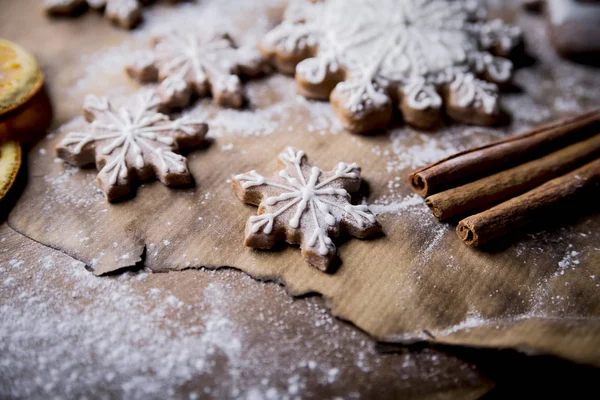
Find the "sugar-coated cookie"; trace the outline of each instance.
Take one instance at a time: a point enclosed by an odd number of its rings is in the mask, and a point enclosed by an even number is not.
[[[293,0],[288,8],[283,22],[266,35],[260,46],[262,51],[281,72],[295,73],[299,93],[309,98],[330,99],[338,116],[347,129],[357,132],[365,132],[387,126],[392,118],[394,107],[398,108],[408,124],[421,128],[432,128],[438,124],[444,111],[452,118],[468,123],[488,125],[497,122],[501,115],[498,102],[498,88],[494,83],[506,82],[511,77],[513,65],[507,58],[521,43],[521,30],[497,20],[488,20],[484,9],[475,2],[467,0],[423,0],[407,1],[385,0]]]

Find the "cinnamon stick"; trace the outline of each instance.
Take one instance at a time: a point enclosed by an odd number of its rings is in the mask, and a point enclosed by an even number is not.
[[[574,199],[582,197],[589,199],[595,207],[599,207],[600,185],[600,159],[597,159],[575,170],[557,178],[553,179],[538,187],[481,213],[469,217],[461,221],[458,225],[456,231],[465,244],[474,247],[480,246],[496,238],[518,232],[522,227],[545,218],[552,218],[553,213],[572,211],[575,205]]]
[[[409,182],[413,191],[425,197],[452,187],[461,185],[540,157],[560,148],[582,140],[600,131],[600,109],[573,116],[528,131],[485,146],[459,153],[413,172],[409,177]]]
[[[600,155],[600,133],[588,139],[547,155],[541,158],[495,174],[461,186],[438,193],[426,198],[426,203],[436,217],[442,220],[470,212],[479,212],[510,198],[525,192],[547,181],[563,174],[596,158]]]

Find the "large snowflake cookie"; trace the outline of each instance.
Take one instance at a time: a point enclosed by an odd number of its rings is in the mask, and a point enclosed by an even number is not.
[[[194,96],[204,97],[211,94],[219,104],[238,108],[244,104],[243,88],[239,76],[256,76],[264,72],[267,65],[261,53],[254,47],[236,47],[228,35],[220,34],[209,40],[203,40],[195,33],[176,31],[153,39],[152,51],[144,53],[131,65],[126,68],[130,76],[142,82],[159,82],[158,93],[167,107],[182,107],[188,105]]]
[[[254,171],[234,176],[232,182],[235,193],[244,202],[259,206],[258,215],[250,217],[246,225],[245,244],[253,248],[268,249],[273,247],[280,241],[284,240],[292,244],[300,244],[304,258],[312,265],[325,272],[337,255],[337,250],[331,238],[339,235],[342,231],[359,238],[364,238],[380,232],[381,228],[376,219],[366,205],[351,205],[350,193],[357,191],[360,185],[360,167],[355,163],[349,164],[340,162],[334,170],[325,172],[317,167],[309,165],[303,151],[290,147],[278,156],[278,160],[281,170],[271,178],[267,178]]]
[[[205,123],[184,118],[170,120],[168,116],[157,112],[160,102],[157,96],[151,91],[144,91],[137,96],[130,106],[115,109],[107,99],[89,96],[85,99],[84,116],[89,123],[85,131],[68,133],[57,146],[58,156],[73,165],[84,166],[95,163],[99,171],[98,178],[100,186],[110,201],[130,194],[135,180],[147,180],[155,176],[166,186],[186,185],[192,183],[192,178],[188,169],[186,158],[173,152],[180,149],[193,147],[201,145],[208,128]]]
[[[91,8],[99,10],[104,10],[104,15],[114,23],[127,29],[135,27],[142,20],[142,13],[141,9],[143,4],[151,2],[150,0],[44,0],[44,6],[46,11],[52,15],[66,15],[73,14],[87,5]],[[168,0],[169,2],[173,3],[179,0]]]
[[[519,28],[507,25],[498,20],[488,21],[482,8],[473,0],[293,0],[286,12],[283,22],[267,34],[261,44],[261,49],[282,72],[295,73],[299,93],[310,98],[330,99],[338,116],[349,130],[363,132],[384,127],[390,122],[393,112],[393,103],[397,105],[407,123],[422,128],[431,128],[440,121],[443,107],[451,118],[472,124],[493,124],[500,118],[497,83],[508,81],[512,73],[512,62],[501,56],[509,56],[521,43],[521,32]]]

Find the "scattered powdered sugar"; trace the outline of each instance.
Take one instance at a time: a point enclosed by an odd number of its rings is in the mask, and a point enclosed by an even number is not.
[[[309,112],[308,124],[305,129],[309,132],[317,132],[321,135],[332,134],[337,134],[345,131],[341,123],[333,113],[330,102],[326,102],[310,100],[298,95],[295,97],[297,104],[303,106],[303,108]]]
[[[195,109],[185,112],[186,116],[208,122],[210,127],[207,137],[217,138],[225,136],[264,136],[272,134],[278,126],[277,122],[272,119],[275,117],[280,117],[282,110],[282,105],[277,105],[256,111],[250,110],[238,110],[222,108],[216,110],[209,107],[205,107],[205,102],[201,102]]]
[[[467,149],[488,143],[492,140],[501,137],[501,131],[482,127],[476,127],[468,128],[456,126],[450,126],[442,131],[433,133],[420,131],[408,127],[394,130],[390,136],[391,145],[389,149],[377,146],[372,149],[373,154],[379,157],[385,157],[387,173],[407,172],[417,168],[439,160],[456,153]]]
[[[509,319],[497,318],[486,318],[475,312],[470,312],[463,321],[446,329],[428,331],[428,333],[437,336],[450,336],[462,332],[468,332],[471,330],[481,328],[496,329],[501,329],[509,325],[513,325],[525,321],[533,319],[546,320],[550,321],[554,320],[558,320],[558,317],[553,317],[539,314],[534,310],[527,313],[517,315]],[[520,350],[530,354],[534,354],[540,351],[522,343]],[[566,320],[579,321],[585,321],[587,318],[572,317],[570,318],[560,317]],[[431,337],[425,333],[421,336],[425,339]]]
[[[65,204],[69,204],[77,208],[88,208],[93,205],[97,205],[99,201],[105,201],[102,193],[99,188],[94,174],[89,173],[89,171],[83,171],[76,167],[65,164],[62,172],[57,175],[44,175],[43,180],[51,186],[46,186],[45,196],[51,197],[52,201],[56,201]],[[44,210],[52,212],[52,204],[48,203],[44,205]],[[72,177],[83,174],[84,179],[76,182]],[[56,190],[57,187],[61,187],[60,191]]]
[[[105,203],[105,198],[98,185],[96,179],[96,173],[91,173],[91,169],[83,169],[70,165],[59,158],[55,158],[54,163],[62,165],[53,172],[49,171],[41,176],[47,185],[43,195],[47,197],[48,201],[44,203],[44,211],[53,212],[52,206],[53,202],[58,202],[64,204],[68,204],[76,208],[88,208]],[[79,130],[85,122],[83,117],[76,117],[48,135],[48,139],[53,139],[66,133]],[[48,148],[40,148],[39,152],[46,154],[55,150],[50,146]],[[47,162],[46,157],[32,161],[42,163]],[[72,179],[76,175],[82,179]]]
[[[267,136],[279,131],[285,131],[286,127],[300,129],[305,132],[323,135],[332,134],[337,134],[343,130],[341,124],[334,116],[329,103],[309,100],[295,94],[295,82],[292,78],[281,75],[274,75],[259,81],[253,81],[246,84],[246,90],[249,106],[240,110],[220,107],[212,103],[210,99],[201,101],[193,107],[183,112],[185,116],[206,121],[209,125],[208,137],[217,138],[232,136]]]
[[[5,302],[0,313],[2,337],[9,338],[10,348],[3,349],[0,364],[4,377],[20,377],[10,391],[4,393],[17,397],[37,397],[43,394],[62,393],[67,397],[81,397],[87,387],[94,387],[99,396],[104,390],[119,393],[125,398],[153,398],[163,391],[170,396],[174,395],[173,389],[197,374],[210,372],[211,354],[223,353],[228,359],[239,358],[240,343],[227,317],[216,310],[206,313],[201,322],[205,327],[199,335],[189,336],[176,325],[167,330],[160,327],[166,314],[183,307],[183,303],[164,295],[152,295],[154,302],[151,307],[127,282],[131,277],[117,279],[96,279],[77,263],[62,269],[69,273],[68,282],[71,286],[69,294],[53,293],[57,302],[48,302],[43,292],[57,291],[52,286],[52,269],[59,267],[50,263],[46,272],[33,274],[37,286],[20,290],[16,299]],[[29,345],[38,342],[45,343],[35,353],[31,353]],[[22,383],[30,373],[33,379],[27,386]],[[95,357],[97,364],[85,362],[88,357]],[[106,301],[97,302],[101,292],[106,296]],[[93,302],[83,309],[81,300]],[[131,371],[138,371],[138,376],[132,376]],[[96,373],[100,365],[102,372]]]
[[[519,315],[509,319],[493,318],[486,318],[476,312],[472,311],[467,314],[464,320],[457,324],[441,330],[432,330],[428,332],[435,336],[450,336],[462,332],[467,332],[471,330],[484,327],[498,329],[509,324],[515,324],[521,321],[533,318],[548,319],[547,317],[538,315],[533,312]],[[530,348],[525,348],[522,350],[532,352]],[[425,339],[429,336],[423,333],[423,338]]]
[[[421,197],[416,194],[411,194],[398,201],[393,201],[386,204],[370,204],[369,209],[376,215],[387,213],[399,213],[407,209],[412,207],[424,205],[424,201]]]
[[[566,270],[571,269],[574,271],[576,266],[580,264],[578,257],[580,254],[580,252],[573,250],[573,246],[574,245],[570,244],[565,255],[562,260],[558,262],[559,271],[558,269],[557,274],[564,275]]]
[[[122,94],[127,91],[127,87],[129,82],[125,74],[125,67],[134,61],[140,52],[133,43],[129,41],[125,41],[116,46],[101,49],[91,53],[86,53],[82,54],[80,63],[82,72],[80,77],[72,85],[62,89],[70,96],[80,101],[88,94],[97,94],[107,96]],[[104,81],[111,82],[111,85],[106,85],[98,86],[99,76]],[[104,90],[101,94],[98,90]]]
[[[435,334],[438,335],[448,336],[457,332],[463,331],[487,325],[490,325],[491,321],[484,318],[477,312],[469,312],[464,320],[457,324],[441,331],[436,331]]]
[[[438,228],[435,228],[430,236],[432,238],[428,242],[423,245],[427,245],[421,254],[421,258],[427,259],[428,255],[432,253],[432,252],[440,242],[443,236],[447,233],[453,231],[448,224],[439,224]]]
[[[185,271],[175,275],[129,272],[117,276],[98,278],[86,271],[83,265],[58,252],[46,251],[34,264],[23,261],[44,248],[3,227],[0,231],[3,240],[11,239],[13,246],[0,249],[0,338],[0,398],[83,398],[93,392],[94,397],[141,399],[195,398],[291,399],[316,396],[325,386],[332,395],[345,395],[349,389],[370,398],[382,392],[371,384],[373,377],[391,373],[385,384],[387,393],[420,390],[428,393],[452,385],[472,385],[478,382],[478,375],[466,364],[430,349],[395,355],[378,355],[373,342],[353,328],[332,318],[317,297],[294,302],[278,285],[259,283],[236,271]],[[398,380],[400,370],[404,377]]]

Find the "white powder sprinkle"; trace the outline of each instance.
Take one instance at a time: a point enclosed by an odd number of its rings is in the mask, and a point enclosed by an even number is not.
[[[405,210],[412,207],[425,205],[424,201],[421,197],[416,194],[414,194],[405,197],[399,201],[390,202],[389,204],[373,204],[369,206],[369,209],[376,215],[387,213],[400,213]]]
[[[51,252],[33,264],[26,263],[23,257],[43,248],[31,241],[29,247],[11,248],[7,257],[0,252],[0,285],[6,288],[0,294],[0,364],[0,398],[81,398],[93,391],[94,395],[135,399],[205,398],[288,399],[314,396],[309,387],[329,385],[332,393],[343,394],[347,386],[357,387],[348,377],[370,371],[376,375],[379,368],[400,368],[406,356],[380,358],[372,342],[363,334],[331,317],[319,299],[291,300],[282,288],[274,284],[259,283],[236,271],[188,271],[178,273],[180,289],[197,278],[191,297],[174,294],[172,286],[162,287],[164,275],[141,271],[100,278],[89,273],[82,265],[57,252]],[[442,370],[434,364],[435,351],[427,349],[416,355],[420,363],[403,370],[418,379],[441,375],[456,379],[454,368],[462,368],[462,363],[442,354],[449,370]],[[299,337],[303,338],[301,346],[273,346]],[[464,380],[475,382],[478,375],[467,370]],[[394,381],[391,385],[405,387],[409,384]],[[264,305],[264,298],[274,299],[270,305]],[[319,326],[317,336],[313,327],[316,322]],[[307,360],[295,365],[290,360]],[[337,365],[344,362],[344,374]],[[181,389],[190,395],[182,398]]]
[[[564,275],[566,270],[570,269],[575,270],[575,267],[581,263],[577,257],[581,254],[579,252],[571,249],[574,245],[569,245],[569,248],[563,259],[558,262],[558,268],[557,274]]]

